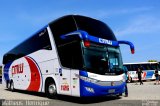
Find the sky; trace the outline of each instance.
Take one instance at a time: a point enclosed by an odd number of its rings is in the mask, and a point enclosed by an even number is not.
[[[124,40],[131,41],[135,46],[135,55],[131,55],[129,46],[121,45],[121,50],[123,58],[123,62],[144,62],[150,60],[156,60],[160,61],[160,0],[0,0],[0,64],[2,64],[2,59],[4,54],[23,41],[39,30],[50,22],[62,16],[70,14],[75,14],[84,15],[90,17],[95,18],[104,22],[111,28],[118,40]]]

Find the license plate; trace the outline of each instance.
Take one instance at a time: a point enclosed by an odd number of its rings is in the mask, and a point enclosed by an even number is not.
[[[115,89],[110,89],[109,88],[108,93],[114,93],[115,91]]]

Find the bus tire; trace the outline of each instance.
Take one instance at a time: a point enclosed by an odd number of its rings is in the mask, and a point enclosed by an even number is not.
[[[56,85],[54,81],[47,81],[46,84],[45,89],[45,93],[47,97],[52,99],[56,98],[57,94],[57,89]]]
[[[14,83],[11,79],[9,90],[10,88],[10,91],[14,92],[15,88],[14,90]]]

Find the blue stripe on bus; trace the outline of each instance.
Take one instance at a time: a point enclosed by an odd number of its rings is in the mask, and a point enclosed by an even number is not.
[[[97,43],[108,45],[115,46],[115,47],[119,46],[119,42],[117,41],[110,40],[102,38],[100,38],[90,35],[85,31],[81,30],[76,30],[78,31],[74,31],[70,33],[63,35],[60,36],[61,39],[67,39],[69,35],[70,36],[79,36],[79,38],[83,40],[87,40]]]
[[[86,71],[82,71],[82,69],[79,74],[81,76],[88,77],[88,73]]]
[[[154,73],[154,71],[146,71],[146,79],[149,79],[153,77]]]
[[[5,81],[10,80],[9,75],[9,69],[11,65],[13,62],[11,62],[7,63],[4,67],[4,71],[3,73],[4,79],[7,80]]]
[[[97,43],[110,45],[115,46],[119,46],[118,42],[116,41],[109,40],[101,38],[95,37],[96,36],[87,35],[89,36],[89,40],[94,42]]]
[[[86,71],[84,71],[80,70],[79,72],[79,76],[89,77],[88,76],[88,75]],[[82,96],[83,92],[83,83],[81,79],[80,80],[80,98]]]

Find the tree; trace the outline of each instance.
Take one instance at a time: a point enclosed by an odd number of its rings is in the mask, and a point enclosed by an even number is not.
[[[159,62],[156,60],[148,60],[148,62]]]

